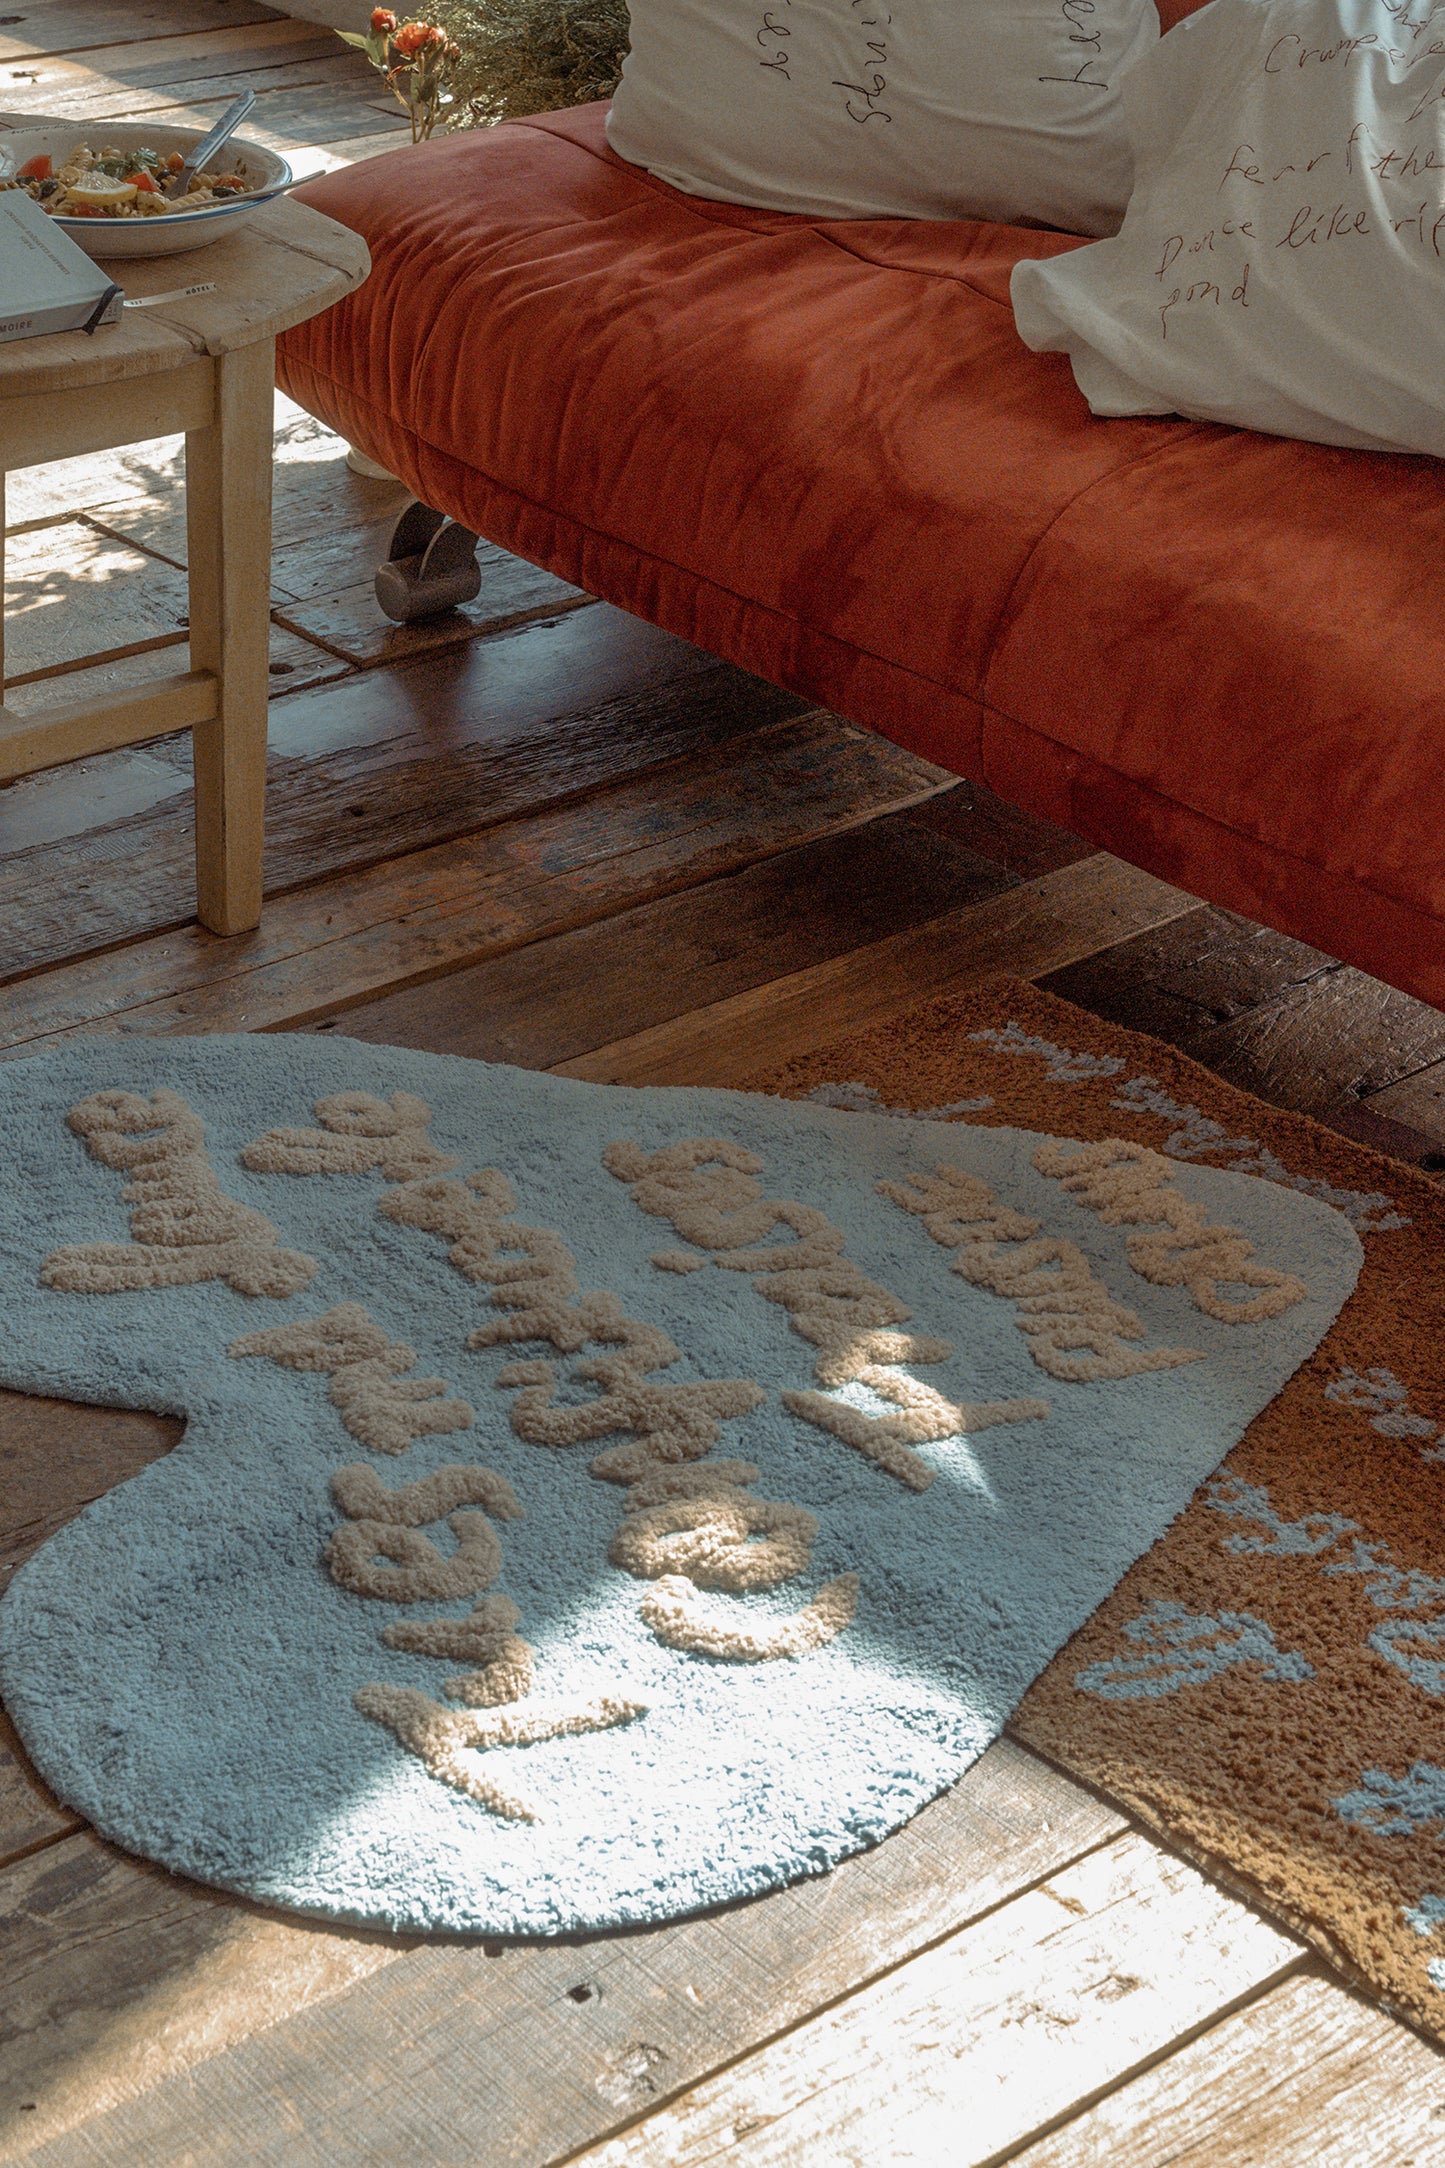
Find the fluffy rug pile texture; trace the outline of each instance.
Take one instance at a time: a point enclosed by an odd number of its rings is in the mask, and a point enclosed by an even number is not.
[[[1263,1190],[1280,1184],[1332,1200],[1360,1230],[1365,1260],[1355,1292],[1320,1345],[1169,1530],[1068,1645],[1025,1698],[1010,1731],[1107,1793],[1319,1947],[1377,1997],[1445,2040],[1445,1187],[1299,1116],[1271,1109],[1173,1051],[1014,981],[923,1005],[889,1029],[861,1033],[757,1082],[759,1087],[846,1106],[938,1109],[966,1099],[965,1120],[1137,1141],[1183,1165],[1243,1169]]]
[[[327,1038],[83,1041],[0,1071],[2,1381],[13,1388],[185,1414],[182,1444],[79,1515],[20,1572],[0,1609],[0,1682],[24,1741],[49,1784],[120,1844],[208,1882],[304,1911],[407,1928],[539,1933],[657,1919],[820,1871],[895,1827],[970,1765],[1046,1665],[1309,1358],[1356,1283],[1361,1241],[1336,1204],[1298,1189],[1121,1145],[1080,1155],[1070,1125],[918,1121],[713,1090],[619,1090]],[[1234,1673],[1283,1703],[1319,1669],[1288,1616],[1275,1642],[1263,1617],[1235,1633]],[[1282,1490],[1270,1510],[1233,1484],[1227,1529],[1270,1532],[1297,1506]],[[1090,1663],[1133,1662],[1141,1649],[1120,1627]],[[1171,1611],[1148,1646],[1174,1649]]]

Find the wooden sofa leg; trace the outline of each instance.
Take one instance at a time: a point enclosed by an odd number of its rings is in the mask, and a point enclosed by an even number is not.
[[[481,570],[476,558],[479,536],[417,500],[401,515],[392,537],[388,560],[379,567],[374,580],[377,600],[384,613],[398,623],[405,623],[445,612],[475,598],[481,587]]]

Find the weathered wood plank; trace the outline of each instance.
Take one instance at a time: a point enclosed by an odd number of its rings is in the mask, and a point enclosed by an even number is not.
[[[385,555],[391,528],[413,497],[400,482],[379,483],[353,474],[346,464],[346,442],[278,392],[273,450],[273,601],[287,601],[340,584],[343,579],[357,581]],[[188,560],[183,471],[178,458],[149,494],[135,494],[130,501],[98,507],[90,516],[93,524],[122,541],[184,569]]]
[[[409,137],[373,116],[374,127],[351,139],[330,142],[325,145],[298,145],[290,155],[297,171],[332,170],[399,148],[408,143]]]
[[[583,1052],[598,1041],[620,1038],[858,947],[1012,885],[1004,869],[913,823],[912,813],[883,817],[845,835],[810,844],[734,874],[346,1012],[345,1017],[314,1029],[340,1030],[350,1037],[543,1068]]]
[[[488,543],[479,548],[483,587],[475,601],[436,620],[400,627],[386,619],[375,600],[373,580],[377,565],[386,557],[395,520],[413,499],[403,485],[357,477],[346,467],[346,442],[278,394],[273,529],[272,593],[279,622],[352,663],[369,666],[401,660],[524,621],[579,606],[590,599],[582,591]],[[184,496],[179,474],[148,497],[99,509],[93,523],[101,530],[183,568],[186,562]]]
[[[1189,1052],[1203,1032],[1230,1022],[1337,967],[1325,954],[1216,907],[1202,906],[1187,917],[1106,950],[1041,981],[1046,989],[1128,1029],[1143,1030]]]
[[[84,703],[58,705],[40,716],[24,717],[0,708],[0,774],[9,779],[148,739],[148,735],[193,730],[216,716],[217,680],[208,671],[182,671],[154,685],[124,692],[108,708],[98,711]]]
[[[640,1933],[533,1945],[425,1946],[256,2040],[246,2041],[30,2156],[40,2168],[178,2167],[196,2162],[199,2132],[208,2168],[330,2168],[338,2160],[379,2168],[401,2161],[531,2168],[558,2161],[663,2097],[1116,1836],[1121,1820],[1019,1748],[1000,1741],[962,1781],[891,1839],[825,1876],[715,1914]]]
[[[54,1799],[37,1777],[8,1717],[0,1710],[0,1867],[55,1841],[81,1827],[81,1818]]]
[[[335,71],[335,79],[304,84],[296,88],[264,90],[246,123],[247,137],[288,155],[302,144],[316,144],[374,135],[390,125],[402,142],[410,141],[407,121],[397,105],[388,108],[369,94],[368,83],[355,69],[346,75],[343,67]],[[214,94],[201,98],[194,85],[188,88],[185,102],[163,107],[166,122],[175,126],[209,128],[235,92],[234,81],[218,83]],[[360,70],[368,65],[356,56]]]
[[[184,437],[173,434],[105,452],[55,461],[12,471],[6,478],[7,531],[11,534],[95,507],[147,502],[166,494],[178,508],[182,503]]]
[[[237,52],[218,52],[211,74],[180,61],[173,70],[148,66],[146,45],[126,48],[136,59],[105,74],[57,69],[54,77],[47,62],[37,63],[34,85],[16,79],[24,64],[11,64],[3,92],[8,119],[32,110],[39,115],[72,118],[87,132],[106,120],[155,121],[159,128],[189,107],[227,101],[236,95],[239,74],[258,92],[257,116],[269,110],[272,100],[284,95],[295,108],[297,91],[313,93],[345,88],[360,111],[362,94],[373,90],[374,80],[365,57],[314,31],[301,44],[248,58]],[[363,125],[358,117],[353,134]]]
[[[551,626],[454,650],[410,668],[272,702],[266,874],[271,892],[435,844],[613,782],[663,761],[698,754],[798,710],[799,703],[611,612],[597,640],[586,623],[602,606]],[[190,803],[182,796],[107,827],[101,806],[89,822],[65,811],[85,807],[86,770],[58,770],[49,795],[31,804],[65,841],[0,862],[0,975],[16,975],[184,922],[190,891]],[[177,764],[189,784],[190,740],[157,741],[148,757]],[[569,700],[596,703],[569,713]],[[0,1017],[14,997],[0,993]]]
[[[1323,1119],[1326,1125],[1338,1133],[1418,1168],[1421,1172],[1436,1178],[1445,1173],[1445,1139],[1374,1110],[1371,1102],[1353,1100],[1337,1104]]]
[[[1022,2154],[1011,2156],[1013,2168],[1222,2168],[1431,2168],[1445,2156],[1445,2059],[1417,2036],[1321,1977],[1307,1975],[1285,1982]]]
[[[732,1083],[867,1023],[883,1021],[931,995],[964,987],[991,973],[1005,971],[1031,978],[1123,936],[1191,910],[1195,899],[1106,854],[1097,854],[980,903],[961,907],[935,920],[557,1065],[557,1073],[610,1083]]]
[[[18,1048],[81,1029],[168,1032],[275,1028],[338,1011],[387,987],[412,983],[677,889],[899,808],[941,786],[940,772],[863,733],[816,712],[726,745],[660,781],[656,769],[589,798],[404,858],[365,875],[346,875],[273,900],[258,932],[221,941],[194,928],[13,984],[0,997],[0,1042]]]
[[[0,1588],[39,1545],[89,1503],[170,1450],[185,1428],[177,1417],[137,1411],[89,1407],[0,1390]]]
[[[1348,966],[1342,966],[1293,988],[1235,1020],[1200,1033],[1189,1051],[1223,1078],[1269,1101],[1326,1118],[1335,1105],[1374,1094],[1445,1054],[1445,1014]]]
[[[1431,1044],[1433,1012],[1340,966],[1321,952],[1214,906],[1202,906],[1187,916],[1040,979],[1043,987],[1124,1028],[1148,1032],[1222,1071],[1232,1058],[1243,1065],[1233,1080],[1306,1112],[1360,1142],[1415,1164],[1430,1156],[1431,1138],[1413,1103],[1409,1079],[1365,1099],[1355,1096],[1364,1074],[1393,1059],[1396,1046],[1408,1063],[1421,1041]],[[1263,1045],[1268,1084],[1252,1070]],[[1335,1018],[1346,1018],[1336,1046]]]
[[[381,617],[370,586],[377,566],[387,555],[392,530],[401,510],[412,501],[403,484],[373,483],[368,486],[385,500],[366,518],[342,520],[334,512],[324,525],[318,521],[301,534],[278,541],[273,552],[273,590],[290,605],[293,619],[299,604],[324,612],[339,594],[362,588],[369,594],[373,616]],[[514,565],[522,562],[486,543],[482,549],[490,556]],[[327,435],[344,472],[343,440]],[[580,591],[557,581],[557,589],[573,596]]]
[[[130,0],[123,10],[112,0],[17,0],[8,12],[16,19],[0,27],[0,64],[13,62],[22,67],[45,55],[113,46],[122,37],[140,43],[173,35],[229,31],[241,26],[277,22],[277,11],[251,0]]]
[[[1300,1948],[1138,1834],[1128,1834],[714,2078],[619,2137],[577,2157],[576,2168],[698,2168],[705,2162],[764,2168],[815,2162],[858,2168],[881,2162],[949,2162],[949,2168],[980,2168],[1301,1962]]]
[[[387,555],[390,521],[365,536],[344,538],[345,556],[367,564],[366,576],[344,588],[276,605],[278,621],[355,665],[370,667],[399,661],[465,640],[588,604],[593,598],[551,574],[487,543],[477,550],[483,583],[476,599],[438,616],[408,624],[395,624],[385,617],[376,599],[373,583],[375,568]],[[276,565],[277,582],[297,578],[299,567],[290,551]],[[297,554],[312,545],[296,545]]]
[[[36,109],[67,113],[88,95],[128,86],[174,85],[236,72],[255,78],[277,63],[335,52],[337,41],[318,26],[286,19],[88,48],[77,53],[0,59],[0,99],[9,115]]]
[[[396,1963],[411,1944],[401,1938],[283,1918],[199,1887],[116,1852],[86,1831],[63,1838],[0,1872],[0,1905],[6,1960],[0,1991],[0,2162],[28,2158],[35,2145],[186,2067]]]
[[[185,568],[184,438],[172,435],[84,458],[20,470],[7,479],[9,529],[82,510],[101,529],[142,550]],[[346,442],[280,392],[276,394],[273,451],[273,550],[376,524],[384,533],[412,498],[399,483],[379,483],[353,474],[346,466]]]
[[[180,635],[187,622],[186,584],[173,569],[95,529],[81,518],[72,518],[10,537],[5,555],[5,659],[7,684],[48,671],[73,667],[77,660]]]
[[[184,666],[185,633],[136,643],[134,649],[93,662],[81,660],[7,684],[6,705],[16,714],[27,718],[79,700],[104,700]],[[274,693],[297,692],[349,676],[352,666],[339,657],[273,623],[269,639],[269,668]],[[0,797],[0,838],[8,832],[7,800]],[[101,827],[103,815],[96,809],[82,827]],[[0,854],[8,847],[0,840]]]
[[[1370,1094],[1364,1105],[1373,1113],[1408,1125],[1439,1145],[1445,1146],[1445,1062],[1439,1060]]]
[[[88,1504],[173,1448],[185,1427],[178,1418],[139,1412],[98,1408],[0,1390],[0,1589],[38,1546]],[[80,1827],[80,1818],[51,1797],[34,1772],[7,1717],[0,1713],[0,1864]]]
[[[82,518],[64,518],[11,535],[4,557],[4,648],[7,699],[20,716],[87,698],[105,698],[179,667],[171,650],[185,645],[189,606],[184,574]],[[271,674],[295,689],[341,677],[348,663],[286,629],[275,629],[271,643]],[[83,668],[93,656],[105,668]]]
[[[963,779],[950,791],[913,810],[909,820],[975,853],[1021,879],[1033,879],[1092,856],[1095,847],[1068,832],[1012,806],[982,784]]]
[[[1445,1050],[1445,1016],[1302,943],[1211,906],[1170,927],[1147,933],[1043,979],[1046,988],[1110,1021],[1163,1038],[1238,1085],[1270,1101],[1332,1122],[1366,1095],[1375,1111],[1417,1128],[1426,1126],[1405,1110],[1408,1101],[1384,1101],[1383,1092]]]

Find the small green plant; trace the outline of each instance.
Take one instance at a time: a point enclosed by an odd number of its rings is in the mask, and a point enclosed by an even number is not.
[[[450,0],[445,17],[449,32],[462,51],[451,81],[457,112],[449,126],[488,125],[509,118],[582,104],[611,96],[617,87],[628,46],[629,21],[625,0]]]
[[[449,0],[438,22],[399,21],[391,9],[374,9],[367,33],[339,32],[347,44],[365,52],[409,115],[414,143],[429,138],[438,124],[448,129],[491,125],[505,119],[608,98],[616,88],[629,41],[626,0]]]

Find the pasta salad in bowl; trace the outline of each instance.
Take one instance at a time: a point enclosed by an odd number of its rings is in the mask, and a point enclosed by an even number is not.
[[[169,193],[187,157],[206,131],[169,126],[153,123],[67,122],[0,135],[0,188],[21,188],[95,259],[165,255],[197,248],[238,230],[254,212],[258,195],[289,183],[293,176],[285,158],[262,146],[232,136],[204,171],[193,176],[182,198]]]

